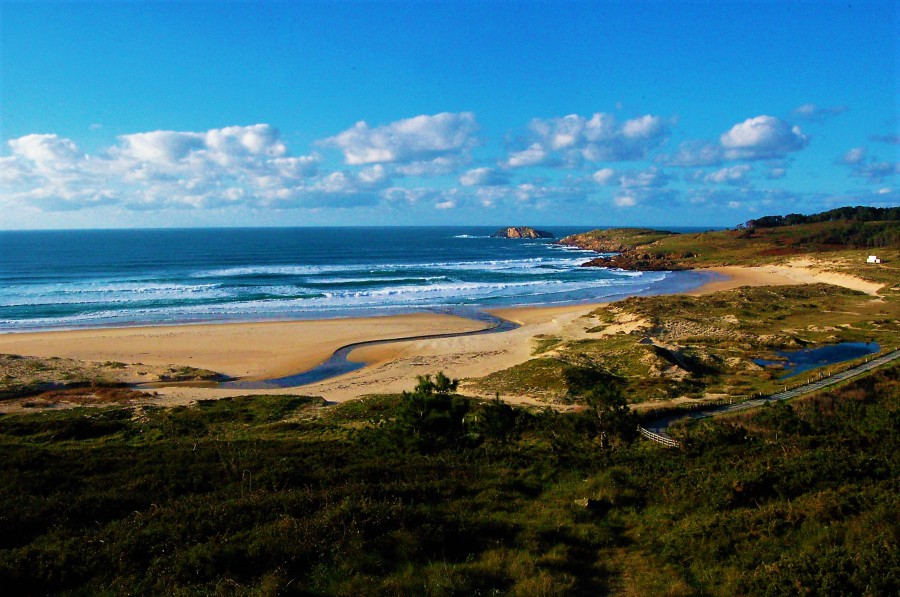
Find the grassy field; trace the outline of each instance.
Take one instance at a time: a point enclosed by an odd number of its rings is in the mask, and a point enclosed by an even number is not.
[[[418,427],[414,444],[401,396],[375,397],[332,407],[310,397],[260,397],[204,402],[192,408],[99,408],[0,416],[0,584],[12,594],[60,593],[433,595],[474,594],[548,595],[647,594],[889,594],[900,580],[897,507],[900,473],[900,369],[896,366],[817,397],[674,431],[687,447],[670,451],[626,434],[601,449],[595,417],[467,402],[458,426]]]

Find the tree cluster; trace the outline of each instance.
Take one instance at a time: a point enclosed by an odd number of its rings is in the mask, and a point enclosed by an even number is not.
[[[868,206],[858,206],[854,207],[846,206],[812,215],[790,214],[784,216],[776,215],[768,216],[748,221],[743,227],[750,228],[770,228],[814,223],[842,221],[864,222],[885,221],[900,221],[900,207],[881,208]]]

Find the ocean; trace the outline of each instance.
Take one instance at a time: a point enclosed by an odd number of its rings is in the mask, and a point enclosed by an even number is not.
[[[489,238],[495,228],[467,227],[184,229],[0,232],[0,332],[11,332],[91,327],[276,320],[382,315],[420,311],[448,312],[519,305],[546,305],[595,302],[630,296],[683,291],[709,281],[709,274],[694,272],[633,272],[577,267],[597,254],[557,246],[546,240],[514,240]],[[586,227],[548,227],[558,237],[590,229]]]

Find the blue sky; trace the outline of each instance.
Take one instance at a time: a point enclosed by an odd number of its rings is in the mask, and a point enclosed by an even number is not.
[[[730,226],[764,214],[819,211],[846,204],[900,205],[898,126],[900,13],[895,2],[233,2],[0,2],[0,229],[169,226],[490,224]]]

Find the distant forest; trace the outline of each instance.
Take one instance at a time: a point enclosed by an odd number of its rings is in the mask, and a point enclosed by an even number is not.
[[[847,206],[812,215],[790,214],[783,216],[768,216],[748,221],[743,227],[750,228],[770,228],[803,224],[808,224],[824,222],[849,221],[856,222],[871,222],[900,221],[900,207],[881,208],[866,206],[851,207]]]
[[[900,245],[900,207],[881,208],[864,206],[843,207],[813,215],[791,214],[784,216],[767,216],[749,221],[742,227],[748,230],[783,227],[795,225],[833,222],[837,225],[812,230],[796,240],[799,244],[827,245],[863,248],[876,248]]]

